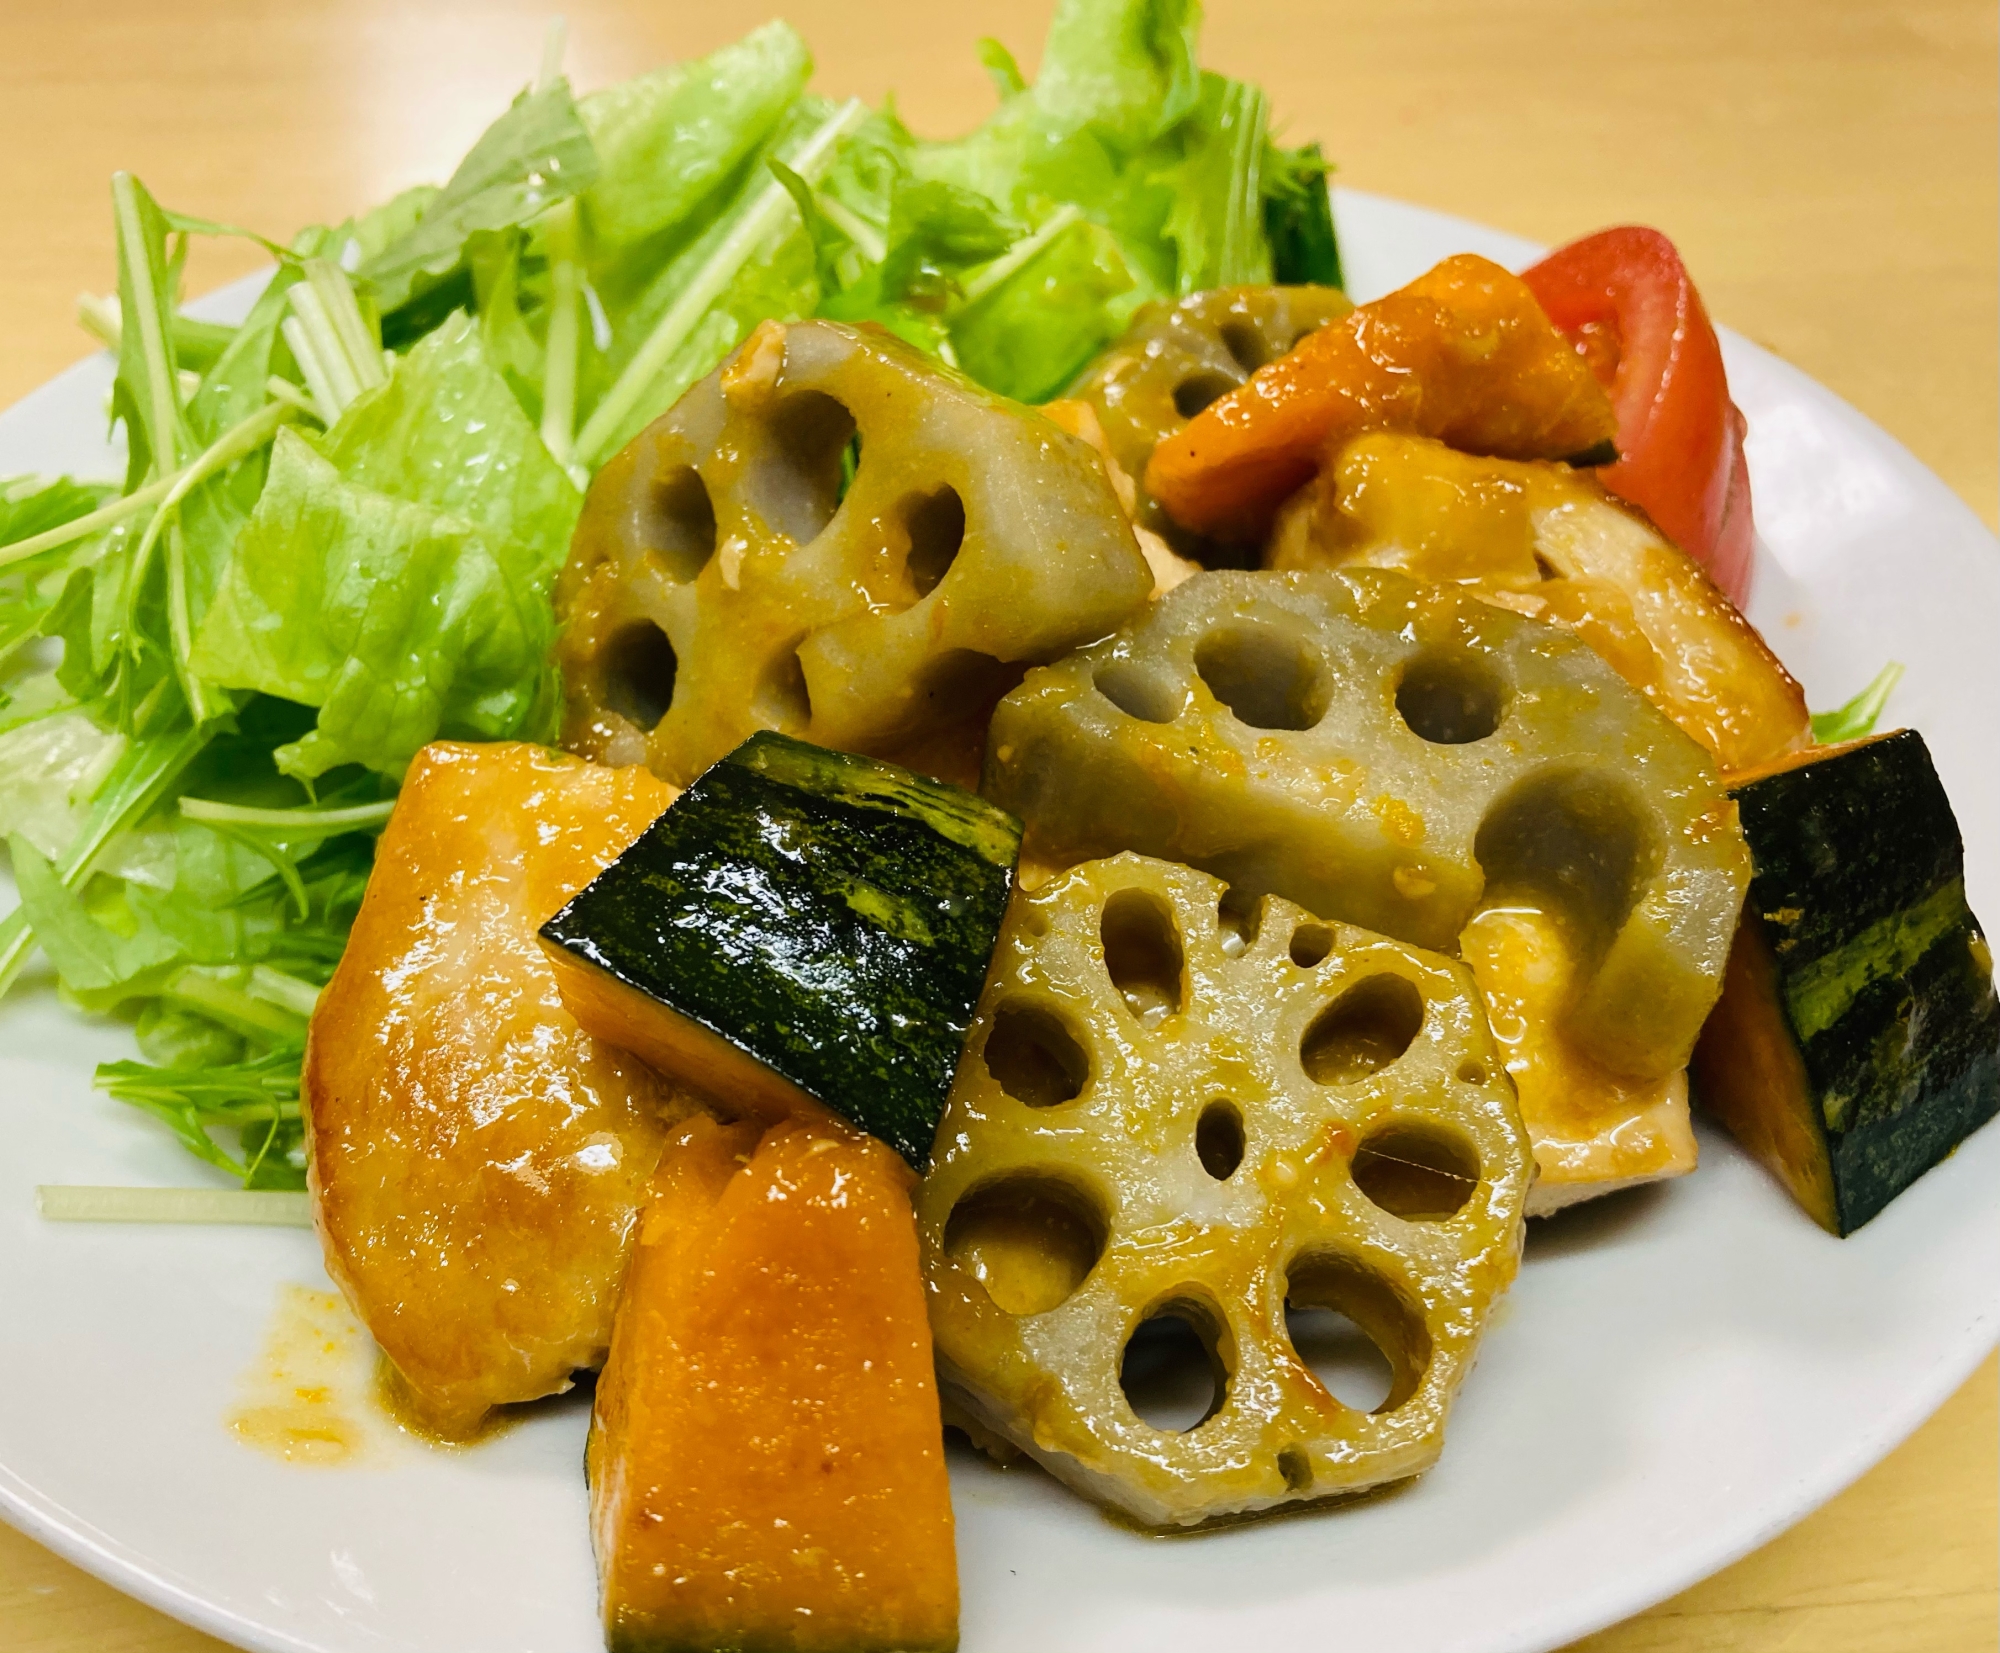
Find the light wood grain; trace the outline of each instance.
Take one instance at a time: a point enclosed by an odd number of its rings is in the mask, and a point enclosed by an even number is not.
[[[1995,291],[2000,269],[1994,6],[1984,0],[1376,0],[1213,0],[1204,54],[1213,66],[1263,82],[1295,135],[1321,138],[1347,181],[1553,242],[1612,221],[1657,223],[1682,247],[1714,314],[1787,358],[1886,426],[1992,523],[2000,477]],[[91,1],[67,6],[0,5],[0,403],[10,402],[89,349],[70,319],[76,292],[110,282],[109,172],[130,166],[170,205],[276,235],[371,204],[410,182],[440,178],[533,69],[550,0]],[[1794,1653],[1988,1653],[1996,1647],[1996,1369],[1992,1362],[1911,1441],[1847,1493],[1763,1550],[1654,1611],[1578,1645],[1573,1653]],[[991,104],[970,42],[996,32],[1030,63],[1052,1],[782,0],[819,54],[822,89],[877,98],[892,90],[919,131],[962,131]],[[188,1653],[220,1646],[126,1599],[0,1528],[0,1646],[22,1653]],[[571,26],[571,76],[584,87],[715,46],[758,21],[781,0],[559,0]],[[250,268],[254,252],[204,248],[190,274],[197,291]]]

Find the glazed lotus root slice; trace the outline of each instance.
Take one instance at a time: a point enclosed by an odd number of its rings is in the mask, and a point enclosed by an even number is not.
[[[883,754],[986,709],[1027,663],[1049,660],[1108,630],[1148,596],[1153,580],[1094,452],[1032,411],[982,390],[884,333],[813,321],[763,325],[733,356],[616,456],[592,484],[556,597],[563,628],[556,655],[567,686],[564,744],[602,762],[644,761],[659,775],[684,784],[760,729],[773,728],[828,747]]]
[[[1024,1450],[1077,1490],[1150,1526],[1196,1525],[1360,1490],[1420,1473],[1438,1457],[1448,1411],[1491,1310],[1517,1270],[1531,1160],[1509,1086],[1468,976],[1456,963],[1266,898],[1247,929],[1223,909],[1224,883],[1187,867],[1125,855],[1070,868],[1013,905],[918,1204],[941,1383],[962,1416]],[[1178,1318],[1199,1339],[1215,1397],[1207,1417],[1182,1430],[1143,1417],[1121,1378],[1132,1342]],[[1372,1411],[1345,1403],[1319,1379],[1292,1341],[1287,1307],[1344,1312],[1378,1347],[1394,1375]]]
[[[1312,285],[1227,287],[1197,293],[1173,303],[1158,302],[1140,308],[1127,332],[1089,369],[1072,394],[1095,407],[1115,462],[1139,485],[1136,520],[1140,526],[1163,537],[1175,551],[1204,563],[1238,565],[1254,558],[1254,547],[1227,547],[1179,526],[1144,489],[1141,481],[1154,448],[1211,403],[1247,381],[1254,372],[1288,353],[1304,336],[1350,313],[1354,306],[1339,289]]]
[[[1709,756],[1571,633],[1488,605],[1472,593],[1374,571],[1203,574],[1187,580],[1119,634],[1027,678],[995,712],[984,791],[1026,823],[1025,858],[1055,866],[1128,849],[1205,867],[1248,894],[1278,893],[1318,913],[1448,952],[1479,905],[1516,897],[1556,910],[1570,933],[1577,964],[1563,1027],[1582,1051],[1615,1075],[1661,1079],[1684,1066],[1719,985],[1750,869],[1736,814]]]

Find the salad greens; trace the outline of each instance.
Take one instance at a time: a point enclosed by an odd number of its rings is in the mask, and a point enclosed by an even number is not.
[[[1884,666],[1874,679],[1852,698],[1835,710],[1812,714],[1810,722],[1814,741],[1825,746],[1863,738],[1873,733],[1885,709],[1889,698],[1906,671],[1901,663],[1892,661]]]
[[[120,486],[32,478],[0,483],[0,815],[21,902],[0,924],[0,993],[38,948],[72,1003],[134,1019],[144,1061],[107,1064],[98,1083],[166,1124],[196,1156],[258,1188],[303,1186],[299,1069],[308,1015],[340,955],[403,769],[434,738],[553,740],[558,706],[550,596],[591,473],[765,319],[818,315],[885,327],[991,387],[1030,401],[1059,394],[1144,303],[1224,283],[1340,279],[1320,152],[1276,145],[1262,92],[1199,69],[1195,0],[1062,0],[1032,84],[997,41],[979,44],[1000,106],[965,138],[920,141],[894,112],[812,95],[806,43],[778,22],[710,55],[577,98],[561,74],[559,33],[539,72],[446,181],[268,247],[277,269],[240,324],[184,315],[179,287],[191,237],[247,234],[162,208],[130,173],[113,179],[117,298],[84,300],[80,318],[116,357],[111,413],[128,457]]]

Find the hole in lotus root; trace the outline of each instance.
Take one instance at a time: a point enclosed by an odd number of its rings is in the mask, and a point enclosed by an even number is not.
[[[927,722],[949,721],[955,716],[976,716],[984,727],[998,701],[1021,683],[1026,670],[1018,664],[1010,664],[975,649],[954,649],[934,657],[923,670],[918,691],[927,707]]]
[[[1311,1486],[1313,1475],[1310,1457],[1302,1446],[1294,1444],[1281,1450],[1276,1456],[1276,1465],[1287,1489],[1293,1492],[1303,1492]]]
[[[858,429],[843,447],[840,459],[840,479],[838,489],[839,500],[844,501],[859,471],[862,451],[862,440]]]
[[[1064,1104],[1078,1096],[1089,1078],[1089,1058],[1067,1027],[1052,1013],[1036,1005],[1014,1002],[1003,1004],[997,1012],[983,1048],[983,1058],[990,1074],[1008,1095],[1032,1108]]]
[[[1326,713],[1329,692],[1317,659],[1304,639],[1261,625],[1242,623],[1220,627],[1204,638],[1195,652],[1195,668],[1213,696],[1246,726],[1265,729],[1302,730],[1314,727]]]
[[[1300,1059],[1306,1075],[1322,1085],[1352,1084],[1391,1064],[1405,1053],[1421,1028],[1424,1016],[1424,1001],[1415,986],[1399,975],[1379,974],[1352,986],[1314,1019],[1301,1042]]]
[[[1315,923],[1300,924],[1294,931],[1289,946],[1289,956],[1293,964],[1302,969],[1313,969],[1328,956],[1332,948],[1332,933],[1327,926]]]
[[[1460,1065],[1455,1075],[1460,1082],[1483,1087],[1488,1081],[1487,1071],[1482,1063],[1468,1060]]]
[[[1219,1412],[1225,1402],[1231,1373],[1225,1351],[1226,1336],[1221,1317],[1207,1304],[1189,1296],[1168,1301],[1149,1313],[1128,1339],[1121,1362],[1120,1382],[1129,1405],[1140,1420],[1160,1431],[1185,1434]]]
[[[765,726],[795,734],[809,727],[812,717],[811,701],[802,663],[796,648],[786,650],[766,671],[752,700],[751,713]]]
[[[1658,831],[1648,810],[1622,781],[1595,771],[1553,770],[1528,777],[1493,804],[1475,836],[1474,855],[1487,876],[1487,901],[1528,896],[1549,902],[1579,928],[1579,953],[1588,965],[1607,946],[1663,858]]]
[[[1411,731],[1432,744],[1457,745],[1484,739],[1496,730],[1504,713],[1507,698],[1503,684],[1487,665],[1463,654],[1420,657],[1405,670],[1396,692],[1396,708]]]
[[[669,576],[679,583],[692,582],[715,552],[717,536],[716,518],[711,500],[702,478],[692,467],[680,466],[655,481],[641,530],[642,542],[658,556]]]
[[[1178,1013],[1184,1006],[1182,945],[1171,916],[1159,899],[1142,890],[1128,889],[1115,892],[1104,905],[1099,928],[1106,970],[1134,1017],[1149,1028]]]
[[[1222,324],[1219,330],[1220,339],[1232,358],[1243,370],[1245,374],[1253,374],[1269,362],[1271,354],[1263,336],[1253,324],[1246,320],[1232,318]]]
[[[1176,410],[1182,419],[1191,420],[1215,401],[1237,388],[1239,381],[1218,371],[1197,372],[1181,382],[1174,388],[1173,399]]]
[[[1262,907],[1262,897],[1233,885],[1225,888],[1218,905],[1218,924],[1223,952],[1230,957],[1238,957],[1254,944],[1258,933]]]
[[[929,595],[943,579],[961,550],[967,523],[963,504],[957,492],[948,485],[931,494],[916,496],[903,505],[903,517],[909,541],[907,567],[911,585],[919,599]]]
[[[1376,1206],[1400,1218],[1415,1221],[1441,1221],[1454,1217],[1479,1186],[1480,1167],[1476,1152],[1458,1134],[1429,1123],[1389,1123],[1366,1136],[1351,1161],[1351,1173],[1357,1186]]]
[[[1198,1159],[1206,1173],[1217,1181],[1227,1181],[1240,1166],[1245,1153],[1245,1132],[1241,1114],[1235,1104],[1219,1097],[1207,1104],[1196,1123],[1195,1146]]]
[[[623,627],[613,635],[602,654],[600,668],[604,702],[614,712],[649,734],[671,707],[677,675],[677,657],[663,629],[649,621],[639,621]]]
[[[1017,1174],[968,1193],[954,1208],[945,1228],[944,1252],[979,1281],[996,1306],[1013,1316],[1045,1313],[1063,1303],[1082,1285],[1103,1252],[1107,1226],[1093,1202],[1068,1184],[1049,1177]]]
[[[1295,1354],[1333,1398],[1354,1410],[1378,1413],[1393,1411],[1417,1391],[1430,1358],[1430,1338],[1420,1315],[1381,1276],[1359,1261],[1338,1252],[1301,1256],[1287,1273],[1286,1324]]]
[[[851,413],[833,397],[817,391],[804,391],[785,398],[769,415],[771,442],[768,460],[756,469],[751,494],[758,514],[772,528],[803,544],[817,537],[833,519],[843,493],[843,455],[857,428]]]
[[[1133,661],[1114,660],[1098,668],[1093,679],[1096,690],[1121,711],[1140,721],[1156,724],[1171,723],[1179,716],[1185,705],[1185,692],[1178,684],[1165,680]]]

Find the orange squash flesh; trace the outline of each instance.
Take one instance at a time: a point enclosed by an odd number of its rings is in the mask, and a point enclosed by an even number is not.
[[[588,1461],[607,1641],[612,1653],[947,1653],[957,1645],[957,1587],[953,1525],[907,1168],[890,1148],[831,1119],[785,1122],[757,1141],[754,1125],[724,1126],[696,1120],[666,1152],[639,1235],[606,1367],[598,1385]]]
[[[1319,330],[1158,444],[1146,469],[1146,486],[1176,520],[1193,531],[1238,542],[1262,538],[1279,503],[1314,475],[1328,449],[1368,430],[1392,430],[1433,437],[1463,451],[1510,459],[1570,458],[1613,439],[1617,421],[1608,396],[1568,339],[1556,329],[1520,278],[1476,255],[1457,255],[1406,286]]]

